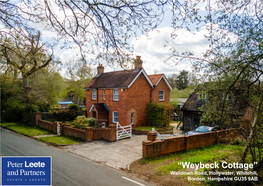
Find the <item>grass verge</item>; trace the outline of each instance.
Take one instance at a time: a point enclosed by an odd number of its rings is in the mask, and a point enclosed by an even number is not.
[[[68,136],[54,136],[50,137],[43,137],[37,138],[38,140],[52,144],[61,145],[68,145],[77,144],[83,142],[83,140],[81,139]]]
[[[30,126],[25,124],[17,123],[1,123],[1,127],[6,128],[15,132],[28,136],[36,136],[40,135],[53,134],[53,133],[45,129],[40,128],[35,126]]]
[[[138,130],[147,131],[151,131],[153,127],[154,128],[156,129],[154,130],[159,130],[164,129],[164,127],[152,126],[141,126],[134,129]],[[173,126],[168,126],[171,127]]]

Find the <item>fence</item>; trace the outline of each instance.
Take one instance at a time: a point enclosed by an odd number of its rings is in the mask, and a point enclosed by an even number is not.
[[[58,117],[56,116],[57,115],[53,113],[55,112],[42,112],[42,119],[48,121],[59,121]],[[78,111],[77,114],[77,116],[80,116],[85,115],[85,112],[83,111]]]
[[[176,137],[165,139],[162,141],[157,140],[156,136],[157,136],[156,132],[148,132],[147,137],[147,141],[143,141],[142,143],[143,153],[143,158],[149,158],[156,157],[161,155],[168,154],[184,150],[187,150],[191,148],[195,148],[203,146],[212,145],[219,143],[222,143],[236,138],[238,134],[236,129],[226,129],[228,130],[224,130],[213,132],[188,136]]]
[[[25,111],[22,115],[22,121],[29,124],[30,125],[31,125],[35,126],[36,124],[36,114],[34,113],[25,113]]]

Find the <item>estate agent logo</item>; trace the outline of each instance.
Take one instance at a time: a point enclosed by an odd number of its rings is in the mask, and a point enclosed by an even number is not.
[[[33,185],[40,186],[44,185],[46,186],[50,185],[51,186],[51,157],[19,157],[15,156],[13,157],[1,157],[1,172],[2,180],[1,184],[2,186],[7,185]]]

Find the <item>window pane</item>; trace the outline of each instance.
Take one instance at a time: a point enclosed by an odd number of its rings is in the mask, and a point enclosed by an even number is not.
[[[159,90],[159,100],[164,100],[164,90]]]
[[[118,89],[114,89],[116,90],[113,90],[113,100],[118,100]]]
[[[92,99],[96,99],[96,90],[92,90]]]
[[[113,112],[113,122],[118,122],[118,112]]]

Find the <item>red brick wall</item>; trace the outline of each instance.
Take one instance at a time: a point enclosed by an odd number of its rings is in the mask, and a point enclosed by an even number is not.
[[[71,136],[77,138],[79,138],[83,140],[86,140],[85,131],[86,130],[83,130],[79,129],[66,126],[63,126],[63,130],[62,128],[63,132],[62,131],[63,135]]]
[[[43,120],[38,120],[38,127],[40,127],[48,130],[53,132],[57,132],[55,131],[54,130],[53,122],[51,122]]]
[[[147,123],[146,113],[147,103],[150,102],[150,93],[151,87],[143,74],[142,73],[142,77],[139,76],[130,88],[122,90],[123,89],[119,89],[119,100],[114,102],[113,97],[113,89],[105,89],[105,100],[103,100],[103,90],[99,88],[97,98],[99,103],[105,103],[110,111],[109,116],[109,123],[113,123],[113,112],[115,111],[119,113],[119,123],[124,126],[131,124],[131,113],[134,112],[134,125],[133,127],[137,126],[146,125]],[[92,100],[92,90],[87,90],[86,92],[87,108],[88,116],[91,117],[91,112],[88,111],[93,103],[97,103],[97,100]]]
[[[166,83],[164,79],[162,78],[161,80],[152,92],[152,98],[153,102],[158,102],[168,104],[170,103],[170,90]],[[165,94],[164,93],[165,97],[164,101],[159,101],[159,90],[164,90]]]
[[[224,142],[235,139],[236,138],[238,134],[236,129],[226,129],[228,130],[224,130],[220,131],[194,135],[189,136],[177,137],[166,139],[162,141],[152,141],[148,140],[142,142],[143,154],[143,158],[156,157],[161,155],[168,154],[184,150],[187,150],[191,148],[195,148],[203,146],[211,145]]]
[[[79,129],[67,126],[65,125],[67,124],[64,123],[60,124],[60,135],[64,135],[71,136],[77,138],[79,138],[85,141],[91,141],[100,139],[105,140],[112,142],[116,141],[116,125],[114,124],[110,124],[108,128],[96,128],[94,129],[90,127],[88,127],[84,130]],[[57,133],[57,122],[51,122],[43,120],[38,120],[38,126],[41,128],[43,128],[51,131],[55,133]]]

